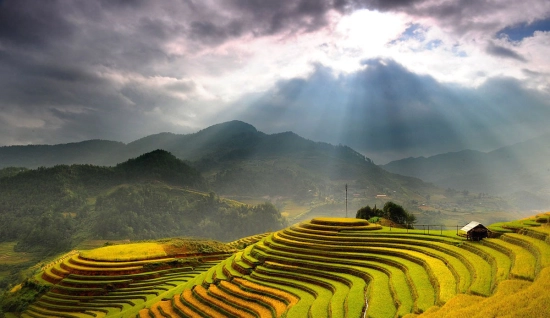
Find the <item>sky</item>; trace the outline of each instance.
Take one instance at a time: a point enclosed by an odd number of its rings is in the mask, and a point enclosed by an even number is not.
[[[254,0],[0,0],[0,145],[53,144],[99,139],[128,142],[159,132],[192,133],[211,125],[231,120],[246,121],[265,133],[292,131],[311,140],[348,145],[381,164],[410,156],[425,156],[466,149],[488,151],[550,132],[550,1],[544,0],[282,0],[276,1]]]

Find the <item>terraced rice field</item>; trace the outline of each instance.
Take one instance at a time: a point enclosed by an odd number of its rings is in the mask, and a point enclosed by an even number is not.
[[[531,284],[541,270],[550,265],[550,247],[544,234],[506,234],[501,237],[480,242],[470,242],[459,236],[429,235],[387,231],[364,220],[332,218],[317,218],[268,235],[255,244],[249,246],[184,285],[182,292],[162,305],[172,304],[171,316],[194,317],[332,317],[401,317],[410,313],[436,312],[443,304],[456,302],[465,297],[474,303],[493,295],[499,283],[511,278],[520,279],[515,281]],[[140,317],[167,317],[156,309],[140,311]]]
[[[240,249],[242,249],[257,242],[270,234],[270,232],[266,232],[268,233],[264,233],[250,236],[238,239],[229,243],[227,243],[227,245],[233,248]]]
[[[83,255],[95,255],[91,253],[74,253],[58,262],[53,263],[44,270],[37,279],[52,286],[50,290],[43,295],[20,316],[30,317],[135,317],[139,310],[150,306],[152,312],[158,313],[164,310],[169,312],[171,307],[159,301],[181,291],[178,287],[222,261],[227,255],[216,255],[190,258],[180,257],[160,257],[147,259],[127,261],[110,261],[83,257]]]
[[[523,317],[550,316],[550,296],[543,292],[550,286],[550,230],[546,227],[521,228],[514,233],[508,230],[499,237],[472,242],[451,233],[443,235],[418,233],[387,229],[364,220],[336,218],[316,218],[276,232],[252,236],[226,244],[231,250],[241,249],[226,258],[218,253],[209,262],[208,257],[170,257],[153,246],[141,246],[147,258],[140,259],[122,249],[109,259],[105,250],[83,253],[71,253],[45,269],[40,279],[52,285],[52,289],[31,306],[22,316],[28,317],[253,317],[402,317],[411,314],[430,317],[483,316],[499,316],[498,308],[518,308],[517,313],[511,309],[506,313]]]

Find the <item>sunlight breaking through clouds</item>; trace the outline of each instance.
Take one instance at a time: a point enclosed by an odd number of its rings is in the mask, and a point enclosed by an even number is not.
[[[508,0],[464,2],[437,0],[391,1],[350,0],[336,1],[188,1],[52,1],[47,3],[24,0],[0,1],[0,113],[3,123],[0,144],[31,143],[55,143],[97,138],[131,141],[146,135],[163,131],[189,133],[226,119],[250,119],[261,131],[293,130],[309,138],[360,145],[364,151],[384,151],[384,158],[433,153],[470,146],[488,149],[532,137],[537,130],[542,133],[539,121],[548,117],[546,100],[550,100],[550,35],[550,2],[535,0],[521,2]],[[440,132],[440,124],[428,121],[432,115],[449,125],[447,140],[438,144],[430,138]],[[369,117],[365,128],[353,122],[362,116]],[[495,120],[485,127],[484,118],[500,118],[500,124]],[[483,132],[481,139],[464,127]],[[33,129],[27,124],[36,122],[44,126]],[[303,124],[307,120],[320,122],[310,126]],[[322,121],[330,117],[336,125]],[[390,135],[392,142],[383,142]]]

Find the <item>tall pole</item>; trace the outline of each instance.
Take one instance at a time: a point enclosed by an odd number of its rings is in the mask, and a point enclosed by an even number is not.
[[[346,219],[348,216],[348,186],[349,185],[345,184],[346,198],[345,200],[346,204]]]

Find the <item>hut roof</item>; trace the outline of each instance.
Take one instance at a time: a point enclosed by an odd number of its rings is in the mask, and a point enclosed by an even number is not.
[[[468,232],[473,229],[480,226],[484,228],[487,228],[481,224],[481,223],[473,221],[471,221],[471,222],[462,228],[461,227],[461,231]]]

